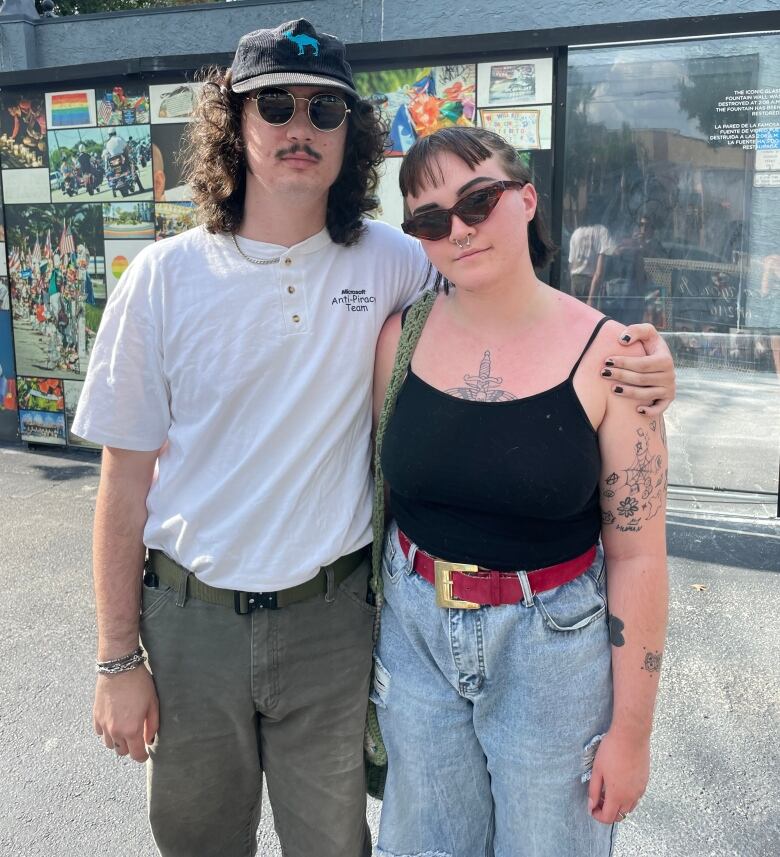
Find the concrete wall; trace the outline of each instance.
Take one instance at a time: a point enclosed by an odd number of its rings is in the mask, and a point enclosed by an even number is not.
[[[233,51],[240,36],[247,31],[299,17],[308,17],[316,26],[354,44],[498,34],[517,33],[519,38],[530,39],[540,31],[643,21],[652,21],[776,11],[778,28],[780,21],[776,0],[689,0],[683,7],[678,0],[659,0],[651,5],[644,0],[569,0],[562,2],[519,3],[515,0],[473,0],[459,4],[454,15],[452,0],[318,0],[271,2],[267,0],[243,0],[239,2],[61,18],[24,22],[19,17],[0,14],[0,72],[190,54],[226,54]],[[643,36],[640,30],[633,31],[631,39]],[[483,41],[489,50],[490,40]]]

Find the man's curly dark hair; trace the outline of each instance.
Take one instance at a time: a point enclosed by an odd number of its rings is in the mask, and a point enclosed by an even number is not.
[[[245,94],[235,94],[230,87],[230,71],[217,67],[208,67],[195,77],[203,84],[192,119],[185,132],[182,153],[182,171],[192,189],[192,198],[198,208],[198,219],[212,233],[237,231],[242,220],[246,186],[246,167],[241,122]],[[379,204],[377,196],[378,168],[383,159],[386,131],[378,115],[369,103],[346,96],[350,110],[343,163],[339,176],[329,192],[325,224],[334,243],[350,246],[356,243],[365,230],[363,217],[375,211]]]

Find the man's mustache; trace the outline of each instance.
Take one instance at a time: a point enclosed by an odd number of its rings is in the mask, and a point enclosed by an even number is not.
[[[286,149],[278,150],[275,158],[280,159],[288,155],[295,154],[299,152],[303,152],[309,156],[319,161],[322,159],[322,155],[315,151],[307,144],[297,144],[297,143]]]

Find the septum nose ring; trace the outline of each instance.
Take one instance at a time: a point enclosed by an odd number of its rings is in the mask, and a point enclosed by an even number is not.
[[[459,249],[466,249],[470,247],[470,237],[468,234],[466,237],[466,243],[463,245],[459,239],[455,239],[455,242]]]

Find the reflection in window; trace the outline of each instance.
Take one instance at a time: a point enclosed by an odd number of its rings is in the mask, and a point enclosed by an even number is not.
[[[780,373],[780,38],[771,35],[663,45],[657,44],[570,52],[566,137],[562,288],[623,322],[649,321],[671,334],[668,340],[680,365],[710,365]]]

